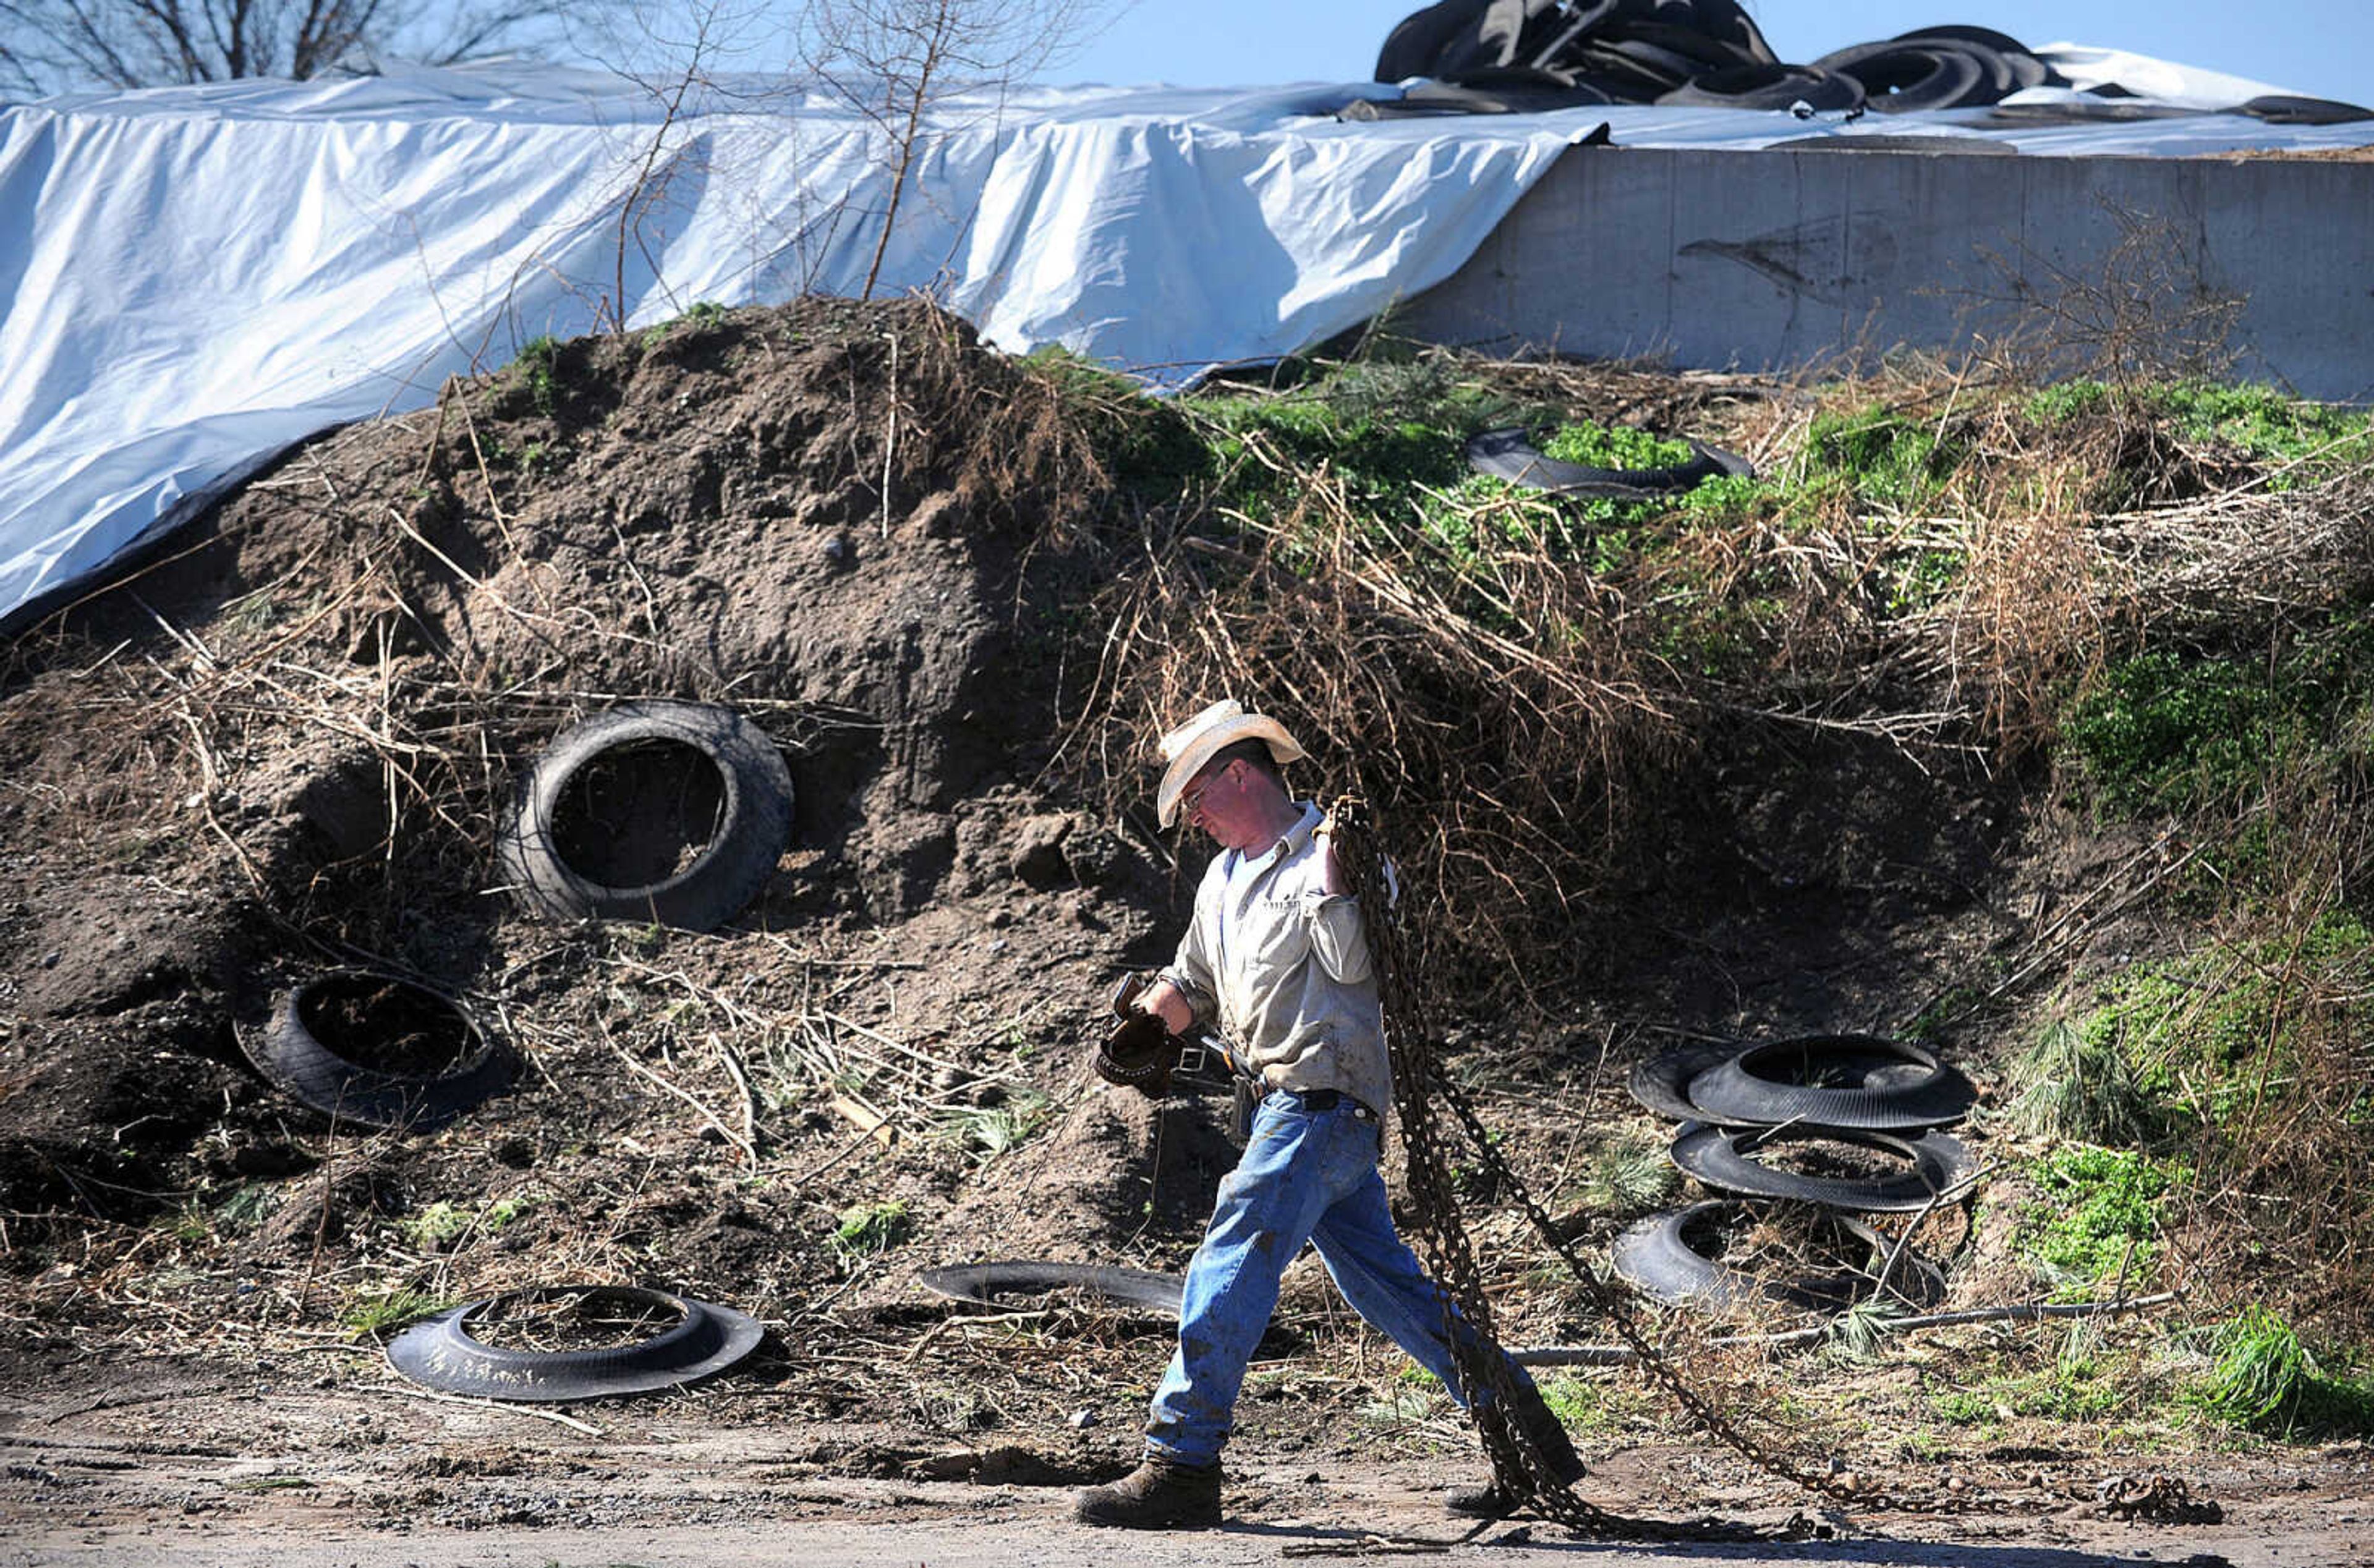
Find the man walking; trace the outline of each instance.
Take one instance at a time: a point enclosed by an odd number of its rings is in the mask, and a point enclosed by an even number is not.
[[[1134,1002],[1177,1035],[1198,1024],[1217,1025],[1238,1067],[1263,1091],[1242,1158],[1218,1191],[1213,1216],[1186,1274],[1178,1345],[1153,1401],[1143,1463],[1126,1478],[1080,1493],[1076,1514],[1086,1523],[1154,1528],[1211,1526],[1220,1522],[1221,1455],[1248,1360],[1268,1325],[1285,1267],[1310,1241],[1346,1300],[1460,1398],[1443,1296],[1394,1231],[1381,1175],[1381,1119],[1392,1105],[1391,1072],[1363,912],[1346,889],[1322,812],[1287,791],[1281,769],[1307,755],[1281,724],[1227,699],[1161,738],[1158,814],[1164,828],[1181,817],[1219,846],[1199,885],[1192,922],[1174,961]],[[1520,1423],[1560,1480],[1578,1478],[1584,1468],[1527,1375],[1511,1365]],[[1493,1484],[1452,1493],[1451,1505],[1463,1512],[1502,1514],[1513,1502]]]

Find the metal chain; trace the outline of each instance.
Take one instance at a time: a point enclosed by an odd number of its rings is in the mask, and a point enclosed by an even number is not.
[[[1404,923],[1393,917],[1393,889],[1364,801],[1346,795],[1334,802],[1332,841],[1348,887],[1359,902],[1381,1002],[1416,1233],[1444,1293],[1445,1317],[1465,1399],[1491,1462],[1496,1484],[1560,1523],[1600,1536],[1705,1538],[1704,1528],[1629,1519],[1580,1499],[1548,1467],[1522,1422],[1510,1413],[1522,1409],[1515,1368],[1497,1346],[1487,1298],[1449,1176],[1435,1101],[1449,1106],[1496,1188],[1515,1198],[1542,1238],[1565,1262],[1592,1306],[1606,1317],[1645,1371],[1690,1417],[1759,1469],[1806,1490],[1841,1497],[1851,1495],[1827,1475],[1815,1473],[1752,1438],[1686,1379],[1650,1339],[1622,1289],[1581,1258],[1495,1147],[1473,1103],[1435,1059],[1430,999],[1417,982],[1420,957]]]

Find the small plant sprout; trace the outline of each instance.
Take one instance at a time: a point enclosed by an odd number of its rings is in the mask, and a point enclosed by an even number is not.
[[[448,1299],[404,1286],[383,1286],[351,1298],[340,1319],[358,1338],[383,1332],[448,1309],[454,1304]]]
[[[905,1240],[913,1228],[907,1204],[892,1199],[876,1203],[854,1205],[840,1211],[832,1241],[835,1249],[846,1258],[855,1259],[873,1257]]]
[[[1835,1355],[1843,1360],[1863,1364],[1877,1360],[1897,1319],[1907,1315],[1899,1303],[1882,1296],[1871,1296],[1856,1302],[1827,1325],[1826,1337]]]

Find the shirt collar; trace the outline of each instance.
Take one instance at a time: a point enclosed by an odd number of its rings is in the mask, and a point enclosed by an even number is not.
[[[1310,845],[1316,828],[1324,818],[1324,814],[1314,802],[1299,802],[1301,813],[1296,823],[1270,853],[1270,859],[1280,861],[1300,852]]]
[[[1309,847],[1319,823],[1324,820],[1324,813],[1314,802],[1296,802],[1301,812],[1296,822],[1277,842],[1259,856],[1231,849],[1226,852],[1225,864],[1229,874],[1236,874],[1240,868],[1254,868],[1261,872],[1278,865]]]

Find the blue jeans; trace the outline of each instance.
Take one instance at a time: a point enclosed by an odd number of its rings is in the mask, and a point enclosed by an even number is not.
[[[1348,1098],[1325,1111],[1312,1112],[1295,1091],[1276,1090],[1263,1098],[1240,1163],[1220,1186],[1212,1220],[1186,1273],[1178,1347],[1153,1400],[1146,1433],[1148,1449],[1192,1466],[1216,1462],[1228,1435],[1246,1366],[1269,1321],[1286,1265],[1310,1241],[1346,1302],[1461,1398],[1442,1294],[1394,1229],[1378,1164],[1381,1143],[1379,1124],[1357,1115]],[[1531,1384],[1523,1370],[1510,1367],[1521,1387]]]

